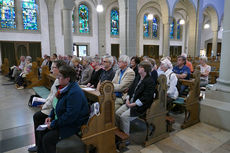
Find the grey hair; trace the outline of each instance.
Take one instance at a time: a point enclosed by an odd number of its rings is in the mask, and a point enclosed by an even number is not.
[[[93,59],[93,61],[94,61],[99,64],[101,64],[101,58],[100,58],[97,56],[96,55]]]
[[[121,61],[127,63],[128,66],[130,63],[130,58],[126,55],[121,55],[119,59],[119,61]]]
[[[105,58],[108,59],[111,64],[112,67],[114,61],[112,60],[114,60],[112,56],[108,55],[107,55],[102,58],[105,59]]]
[[[72,56],[74,57],[70,60],[73,62],[77,62],[80,63],[80,61],[81,61],[79,57],[75,56]]]
[[[207,57],[205,56],[201,56],[199,59],[204,61],[207,62]]]
[[[32,60],[31,56],[26,56],[26,60],[29,60],[31,63]]]
[[[91,63],[92,61],[92,57],[88,56],[84,56],[86,57],[83,57],[83,61],[84,59],[87,63]]]

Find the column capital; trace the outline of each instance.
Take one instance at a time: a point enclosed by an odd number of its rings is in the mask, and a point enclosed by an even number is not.
[[[63,10],[72,10],[73,9],[75,5],[74,0],[63,0],[61,1],[62,9]]]

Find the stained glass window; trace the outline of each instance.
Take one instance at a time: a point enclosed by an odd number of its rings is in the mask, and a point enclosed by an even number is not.
[[[14,29],[16,28],[15,19],[15,15],[14,0],[0,0],[0,8],[1,14],[0,18],[1,22],[1,28],[5,28]]]
[[[82,33],[89,33],[89,11],[87,6],[83,4],[79,5],[79,32]]]
[[[147,18],[147,17],[146,13],[144,16],[144,20],[143,23],[144,21],[143,26],[143,33],[145,38],[148,38],[149,36],[149,22]]]
[[[29,30],[36,30],[38,29],[37,20],[37,12],[36,8],[37,10],[36,0],[22,0],[22,13],[23,19],[24,29]]]
[[[175,25],[173,24],[175,24],[174,19],[170,25],[170,39],[174,39],[174,29]]]
[[[74,9],[72,12],[72,24],[73,30],[71,31],[75,32],[74,19]]]
[[[114,36],[119,35],[119,13],[116,9],[112,9],[111,12],[111,35],[116,35]]]
[[[177,23],[177,39],[180,40],[181,38],[181,29],[180,20],[178,20]]]
[[[154,17],[153,20],[152,30],[153,34],[153,38],[157,38],[158,36],[158,21],[159,21],[157,17]]]

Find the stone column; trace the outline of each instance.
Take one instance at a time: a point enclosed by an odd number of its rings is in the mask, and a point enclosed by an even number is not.
[[[137,54],[137,32],[136,34],[137,28],[136,20],[137,16],[137,0],[119,0],[119,4],[120,24],[119,38],[120,36],[120,53],[121,55],[124,54],[128,55],[129,57],[138,55]]]
[[[72,13],[74,5],[74,1],[72,0],[64,0],[62,1],[63,7],[62,6],[63,10],[62,8],[63,16],[63,26],[64,42],[64,51],[65,55],[72,55],[73,53],[73,32],[72,27],[73,29],[72,24]]]
[[[106,23],[105,18],[106,10],[105,10],[102,12],[98,13],[98,43],[99,55],[102,56],[106,54],[106,33],[105,35]],[[104,9],[105,8],[107,7],[103,5]]]
[[[50,55],[53,55],[51,54],[56,53],[55,35],[54,19],[54,9],[56,0],[46,0],[47,7],[48,13],[49,32],[49,36],[50,50]]]
[[[169,56],[170,41],[169,40],[169,31],[170,23],[169,22],[165,22],[164,24],[163,22],[163,57],[168,56]]]
[[[16,27],[17,31],[23,31],[24,30],[22,12],[22,2],[19,0],[17,1],[15,1],[16,9],[15,14],[16,12]]]
[[[213,36],[212,45],[213,55],[216,56],[217,54],[217,50],[218,36],[218,30],[214,30],[213,32]]]
[[[230,1],[228,0],[226,0],[225,3],[224,13],[225,15],[223,21],[223,30],[222,47],[221,57],[220,68],[220,75],[218,79],[217,80],[217,90],[225,91],[226,92],[230,92],[230,72],[229,68],[230,62],[229,57],[230,59],[230,54],[229,50],[230,46],[229,40],[230,42],[230,19],[228,16],[229,13],[230,15]]]

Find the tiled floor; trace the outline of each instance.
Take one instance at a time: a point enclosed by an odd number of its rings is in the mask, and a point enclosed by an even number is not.
[[[32,116],[37,110],[28,107],[27,103],[32,91],[27,89],[22,90],[18,90],[12,85],[2,85],[3,83],[7,83],[8,78],[4,77],[0,74],[0,153],[28,153],[27,149],[29,145],[34,144],[33,125]],[[184,130],[178,131],[171,133],[169,137],[161,141],[149,146],[144,148],[140,145],[132,144],[128,146],[128,150],[124,153],[230,153],[230,132],[225,131],[208,125],[203,123],[200,123]]]

